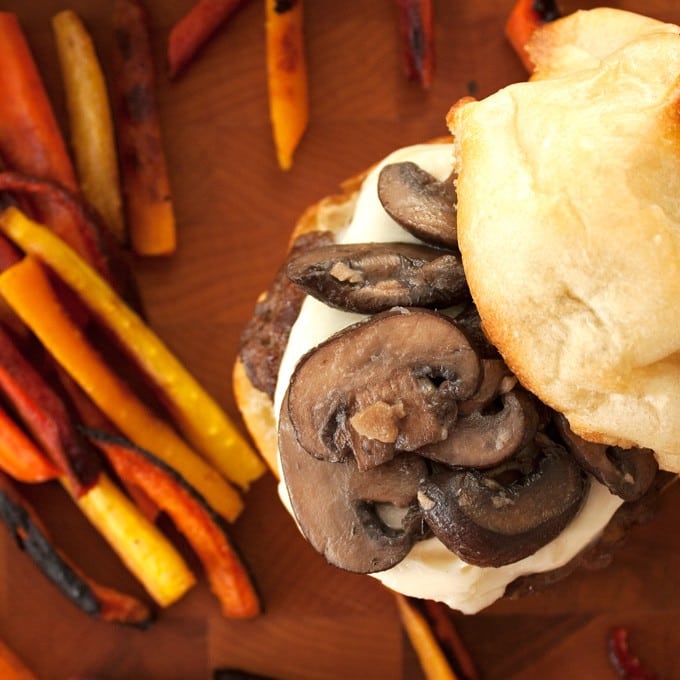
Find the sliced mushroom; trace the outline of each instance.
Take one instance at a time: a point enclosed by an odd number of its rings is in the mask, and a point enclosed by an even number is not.
[[[375,316],[345,329],[320,345],[301,359],[290,381],[289,413],[300,445],[313,456],[330,461],[342,461],[353,453],[362,469],[383,463],[398,451],[409,450],[445,439],[457,416],[457,402],[468,398],[476,392],[480,379],[480,365],[475,351],[459,328],[447,317],[428,310],[399,308]]]
[[[330,245],[305,252],[291,258],[287,266],[288,277],[311,295],[331,306],[353,312],[369,314],[380,312],[396,306],[439,308],[449,307],[469,299],[469,293],[459,253],[444,251],[423,245],[400,243],[371,243]]]
[[[378,183],[378,197],[387,213],[400,225],[418,238],[433,245],[451,248],[457,248],[456,197],[453,176],[441,182],[413,162],[403,162],[384,166],[379,174]]]
[[[517,379],[504,362],[500,359],[482,359],[481,364],[483,377],[477,392],[468,400],[459,404],[459,415],[466,415],[486,409],[497,397],[510,391],[517,385]]]
[[[625,501],[635,501],[642,497],[651,486],[658,471],[658,464],[652,450],[643,448],[635,448],[625,449],[586,441],[574,433],[563,415],[556,413],[555,422],[559,432],[570,451],[583,468]]]
[[[418,450],[419,455],[453,466],[472,467],[481,469],[496,466],[508,459],[529,443],[537,432],[539,421],[539,415],[533,399],[528,393],[520,389],[515,389],[500,396],[502,410],[485,414],[485,410],[479,410],[458,419],[446,440],[439,443],[428,445]]]
[[[279,425],[279,446],[283,478],[287,488],[292,508],[302,533],[310,543],[329,563],[352,572],[367,573],[388,569],[402,560],[416,541],[424,537],[425,531],[416,499],[418,486],[427,473],[426,463],[420,457],[402,455],[383,465],[365,472],[360,472],[352,458],[339,464],[315,459],[300,447],[288,414],[289,409],[284,399]]]
[[[474,344],[483,359],[500,359],[500,355],[496,347],[491,344],[482,330],[481,318],[475,305],[471,303],[456,316],[456,322],[464,331]]]
[[[565,449],[539,433],[532,445],[501,466],[485,471],[473,470],[451,470],[434,475],[422,483],[418,496],[423,515],[435,535],[451,550],[469,564],[496,567],[515,562],[532,554],[559,534],[579,510],[586,494],[587,476]]]

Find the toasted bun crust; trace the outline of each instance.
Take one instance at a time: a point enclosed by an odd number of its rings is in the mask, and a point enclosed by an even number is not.
[[[256,446],[276,476],[280,476],[278,466],[278,450],[276,421],[273,402],[267,394],[257,389],[250,381],[242,361],[239,357],[235,363],[233,373],[233,385],[236,402],[248,430]],[[301,235],[315,231],[329,231],[335,234],[348,224],[353,214],[355,201],[362,182],[368,172],[362,172],[343,182],[338,193],[324,198],[306,209],[295,225],[289,243],[289,248]]]
[[[583,68],[596,67],[600,61],[634,40],[653,32],[663,32],[678,33],[678,27],[635,13],[613,8],[602,7],[590,10],[579,10],[556,21],[547,23],[533,33],[526,48],[531,60],[535,66],[530,80],[535,80],[561,76]]]
[[[480,102],[463,101],[452,109],[448,122],[456,140],[458,168],[458,233],[465,271],[486,332],[523,383],[549,405],[566,415],[573,429],[586,439],[614,445],[648,447],[658,452],[662,467],[680,472],[680,180],[680,36],[677,31],[647,33],[586,68],[553,78],[513,85]]]

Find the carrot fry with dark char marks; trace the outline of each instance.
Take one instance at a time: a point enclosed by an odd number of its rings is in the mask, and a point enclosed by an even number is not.
[[[143,320],[129,308],[94,270],[46,228],[30,220],[15,208],[8,208],[0,217],[0,229],[25,251],[40,259],[69,286],[115,338],[158,390],[159,397],[171,413],[175,423],[191,443],[229,479],[245,489],[266,471],[266,466],[217,403],[204,389]],[[121,431],[135,443],[156,453],[153,444],[138,440],[117,423]],[[35,306],[26,299],[27,313]],[[92,364],[89,370],[102,371]],[[207,499],[218,509],[212,499]],[[112,413],[106,413],[113,420]]]
[[[7,192],[21,196],[26,195],[46,200],[52,205],[58,205],[65,214],[69,214],[72,221],[79,225],[78,230],[81,236],[81,250],[76,249],[73,244],[69,244],[103,276],[111,283],[117,286],[109,265],[109,259],[102,248],[100,227],[97,223],[97,217],[88,208],[77,195],[63,186],[50,180],[39,178],[15,171],[0,172],[0,191]]]
[[[49,580],[76,606],[89,615],[100,620],[125,624],[145,628],[152,622],[152,612],[146,604],[135,598],[98,583],[83,574],[53,543],[34,510],[5,477],[0,474],[0,515],[19,546],[35,563]]]
[[[177,473],[152,454],[132,445],[128,441],[101,433],[88,431],[91,441],[101,449],[120,478],[139,485],[167,513],[198,555],[204,567],[211,589],[220,602],[224,616],[232,618],[252,618],[260,612],[260,603],[247,571],[231,544],[226,528],[221,519],[195,490]]]
[[[0,325],[0,390],[11,404],[25,426],[58,468],[66,473],[79,496],[95,483],[101,470],[100,460],[96,452],[82,435],[73,426],[64,403],[17,347],[8,331]]]
[[[13,196],[43,196],[54,204],[58,204],[71,214],[72,220],[76,224],[87,248],[87,254],[76,251],[95,270],[142,316],[144,316],[143,305],[132,270],[121,248],[103,224],[100,215],[78,195],[58,184],[47,180],[42,180],[16,172],[6,171],[0,173],[0,192],[11,192]],[[0,262],[4,256],[5,247],[0,244]]]
[[[79,498],[73,497],[79,508],[91,523],[109,544],[132,574],[137,578],[157,604],[167,607],[182,597],[195,583],[194,575],[179,552],[158,527],[147,519],[137,507],[106,474],[101,474],[97,484]],[[67,490],[71,491],[62,477],[62,483]]]
[[[0,93],[0,154],[6,167],[32,176],[58,183],[72,191],[77,191],[78,187],[73,167],[41,78],[17,17],[12,13],[0,12]],[[36,196],[31,203],[38,217],[82,255],[89,259],[90,253],[89,246],[67,210],[48,196]]]
[[[434,68],[433,8],[432,7],[432,0],[397,0],[398,23],[405,74],[408,79],[418,81],[424,89],[431,85]]]
[[[9,305],[42,342],[46,349],[71,376],[116,426],[136,444],[152,451],[179,472],[206,497],[212,507],[230,521],[234,521],[243,509],[243,501],[237,491],[184,441],[169,424],[150,409],[117,374],[108,367],[100,354],[72,321],[59,301],[42,265],[30,256],[26,256],[23,260],[0,275],[0,291]],[[196,417],[201,418],[203,414],[198,405]],[[42,232],[57,241],[48,229]]]
[[[267,70],[270,116],[277,158],[280,167],[285,170],[292,168],[294,153],[307,127],[309,115],[308,87],[304,45],[303,20],[303,0],[265,0],[266,10],[265,14],[266,20]]]
[[[85,197],[101,214],[106,225],[120,243],[126,242],[126,229],[123,217],[116,146],[109,100],[104,76],[91,38],[79,16],[71,10],[63,10],[53,17],[52,22],[65,92],[70,125],[70,132],[80,186]]]
[[[38,680],[37,676],[29,669],[24,662],[4,641],[0,640],[0,677],[4,680]]]
[[[141,255],[169,255],[176,249],[176,228],[167,167],[163,146],[155,88],[155,75],[146,12],[138,0],[114,0],[113,7],[114,38],[113,53],[113,71],[114,113],[118,136],[123,187],[127,210],[129,237],[133,251]]]
[[[178,20],[169,33],[167,51],[168,70],[170,78],[176,78],[187,66],[213,35],[233,14],[238,8],[244,4],[245,0],[198,0],[185,15]]]

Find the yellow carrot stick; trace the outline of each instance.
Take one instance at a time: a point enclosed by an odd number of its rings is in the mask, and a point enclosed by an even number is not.
[[[397,605],[402,622],[421,664],[427,680],[458,680],[458,676],[451,668],[445,656],[434,639],[430,630],[421,615],[416,612],[409,606],[405,597],[399,594],[395,594]]]
[[[99,211],[108,227],[121,243],[126,242],[114,132],[109,101],[104,76],[90,36],[78,15],[71,10],[64,10],[53,17],[52,23],[65,92],[70,125],[72,143],[81,189],[87,200]]]
[[[23,249],[48,265],[83,301],[117,339],[159,389],[178,426],[195,448],[216,466],[227,478],[245,489],[266,471],[265,464],[218,405],[136,313],[128,307],[109,285],[90,268],[76,253],[44,227],[29,219],[16,208],[8,208],[0,217],[0,229]],[[154,446],[134,442],[155,452]]]
[[[102,474],[95,486],[78,498],[71,494],[80,509],[119,556],[131,573],[140,581],[154,601],[161,606],[168,606],[184,595],[195,583],[195,577],[179,553],[163,533],[153,524],[147,520],[141,512],[106,475]]]
[[[214,509],[230,521],[234,521],[243,508],[243,502],[236,490],[212,467],[189,447],[167,423],[154,414],[106,364],[65,311],[57,297],[42,266],[30,255],[0,275],[0,293],[17,314],[42,342],[46,349],[71,376],[118,428],[124,434],[134,443],[151,451],[182,475],[194,488],[200,492]]]
[[[287,171],[292,165],[293,155],[307,126],[309,114],[307,75],[304,51],[303,18],[303,9],[302,0],[265,0],[266,17],[267,72],[269,93],[270,115],[278,162],[281,168]]]

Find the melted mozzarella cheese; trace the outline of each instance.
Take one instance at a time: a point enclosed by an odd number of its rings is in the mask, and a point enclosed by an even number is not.
[[[597,538],[623,501],[595,480],[591,480],[590,490],[582,509],[558,537],[525,559],[499,568],[479,567],[465,563],[435,538],[417,543],[403,561],[389,570],[372,574],[389,588],[406,595],[445,602],[448,606],[466,613],[474,613],[488,606],[503,595],[507,585],[521,576],[553,570],[564,565]],[[377,196],[377,179],[381,167],[388,163],[413,161],[441,181],[449,176],[453,166],[452,146],[445,144],[427,144],[400,149],[386,158],[371,171],[362,187],[351,222],[335,240],[342,243],[402,241],[417,242],[415,238],[403,229],[387,215]],[[308,296],[292,329],[279,372],[275,397],[275,410],[277,414],[295,366],[303,355],[334,333],[364,317],[334,309]],[[279,489],[283,503],[291,510],[283,480]]]

